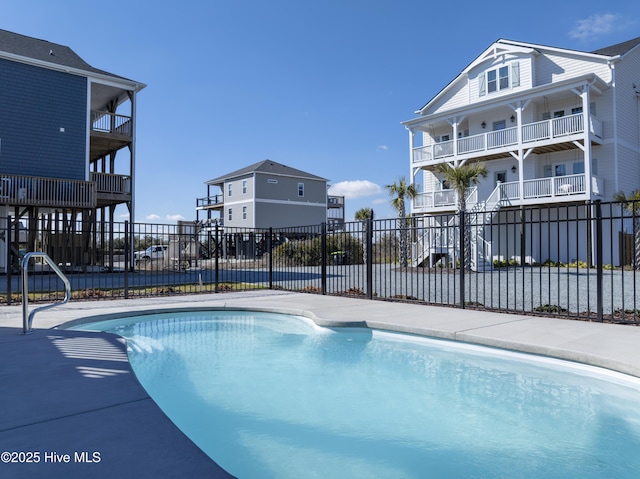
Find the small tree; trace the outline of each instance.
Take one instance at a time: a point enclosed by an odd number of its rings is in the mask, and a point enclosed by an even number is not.
[[[405,197],[412,199],[416,197],[418,193],[414,185],[407,182],[406,177],[400,177],[392,184],[385,186],[392,198],[391,205],[398,213],[400,232],[399,246],[400,248],[400,262],[401,266],[406,267],[408,263],[407,245],[408,219],[406,214]]]
[[[372,209],[366,207],[358,210],[355,214],[355,220],[361,222],[363,227],[363,236],[362,240],[363,252],[363,261],[366,265],[368,252],[367,249],[367,240],[369,232],[367,228],[369,219],[373,219],[374,214]]]
[[[457,208],[458,212],[466,212],[466,198],[471,185],[477,185],[481,178],[485,178],[487,174],[486,166],[482,163],[467,163],[458,167],[454,167],[447,163],[443,163],[438,165],[437,169],[440,173],[444,174],[445,178],[456,192],[457,196]],[[464,242],[461,246],[466,253],[463,267],[468,270],[471,269],[471,225],[467,220],[464,235]]]
[[[457,196],[457,207],[458,211],[466,211],[466,198],[471,185],[477,185],[481,178],[487,178],[487,167],[482,163],[469,163],[456,167],[454,167],[447,163],[438,164],[437,171],[444,174],[446,180],[456,192]]]
[[[619,192],[614,195],[614,200],[623,203],[623,208],[632,214],[633,218],[634,250],[634,269],[640,269],[640,190],[633,190],[627,198],[625,192]]]

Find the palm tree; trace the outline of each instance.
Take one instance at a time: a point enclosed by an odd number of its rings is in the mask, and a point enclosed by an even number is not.
[[[400,225],[400,237],[399,241],[400,255],[400,264],[404,267],[408,266],[407,243],[408,218],[406,216],[405,197],[412,199],[416,197],[418,193],[414,185],[407,182],[406,177],[399,177],[392,185],[386,185],[386,188],[392,198],[391,203],[392,207],[397,211]]]
[[[367,264],[367,256],[368,252],[367,249],[368,227],[368,221],[369,219],[373,220],[374,214],[373,209],[365,207],[358,210],[355,214],[355,220],[361,222],[363,227],[363,237],[362,241],[363,251],[363,260],[364,264]]]
[[[488,175],[486,167],[483,163],[468,163],[460,166],[454,167],[447,163],[438,164],[437,171],[445,175],[445,179],[457,193],[457,206],[458,212],[466,212],[466,198],[471,185],[477,185],[481,177],[484,178]],[[466,253],[463,268],[467,270],[471,270],[471,224],[467,220],[464,235],[464,240],[461,246]]]
[[[477,185],[481,178],[487,178],[487,167],[482,163],[469,163],[456,167],[454,167],[447,163],[438,164],[437,171],[444,174],[446,180],[457,193],[457,205],[458,211],[466,211],[466,197],[472,184]]]
[[[614,200],[625,204],[622,206],[633,215],[634,246],[634,269],[640,269],[640,192],[638,189],[631,192],[628,198],[624,192],[619,192],[614,195]]]

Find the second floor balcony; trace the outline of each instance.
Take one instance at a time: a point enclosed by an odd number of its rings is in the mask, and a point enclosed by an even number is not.
[[[217,194],[196,199],[196,209],[219,209],[223,208],[224,204],[224,194]]]
[[[570,144],[566,147],[574,148],[573,142],[585,133],[584,117],[581,113],[540,121],[456,139],[413,148],[412,155],[412,161],[415,166],[425,166],[437,164],[453,157],[464,158],[478,158],[489,157],[493,155],[502,156],[507,152],[516,148],[520,144],[527,148],[536,147],[547,147],[564,143]],[[589,125],[589,130],[592,136],[598,140],[602,138],[602,122],[591,115]]]
[[[119,149],[124,147],[132,142],[133,138],[133,126],[132,117],[103,111],[91,111],[91,132],[90,155],[92,159],[99,158]]]

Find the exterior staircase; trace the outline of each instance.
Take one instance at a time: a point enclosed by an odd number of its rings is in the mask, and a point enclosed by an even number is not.
[[[428,223],[424,227],[419,239],[413,244],[411,264],[415,267],[427,264],[431,268],[443,257],[460,257],[460,247],[459,215],[455,214],[450,217],[447,222],[442,225],[434,215],[424,218]],[[468,232],[470,240],[470,266],[472,271],[486,271],[493,269],[493,261],[491,247],[491,242],[485,239],[484,234],[485,226],[491,222],[503,204],[501,184],[498,184],[489,197],[484,201],[476,201],[468,212],[467,219]],[[475,188],[467,199],[472,201],[477,197]]]

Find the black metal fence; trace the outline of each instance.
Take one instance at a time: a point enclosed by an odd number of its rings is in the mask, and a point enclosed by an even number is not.
[[[45,251],[63,270],[71,280],[73,299],[98,299],[205,293],[269,288],[323,294],[340,295],[530,314],[553,315],[585,320],[639,324],[638,283],[640,221],[633,204],[595,202],[536,208],[510,208],[504,204],[500,209],[402,220],[392,219],[345,223],[340,230],[328,229],[325,224],[298,228],[257,230],[188,223],[173,225],[137,223],[97,224],[73,224],[61,229],[52,224],[38,221],[19,226],[9,218],[0,223],[0,245],[5,244],[2,266],[5,278],[0,278],[0,295],[7,305],[21,300],[20,281],[21,259],[26,250]],[[63,298],[63,285],[44,263],[28,264],[30,301],[53,301]]]

